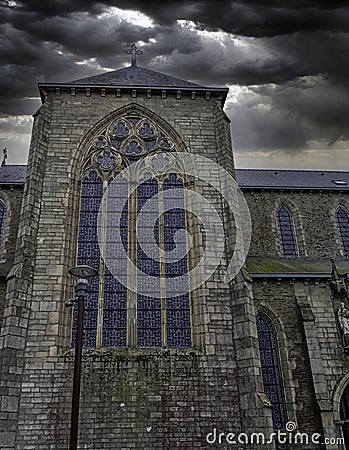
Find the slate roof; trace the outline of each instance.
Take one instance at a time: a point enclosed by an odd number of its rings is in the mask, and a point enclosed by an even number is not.
[[[101,74],[94,76],[71,81],[64,84],[75,85],[90,85],[97,86],[101,85],[105,86],[132,87],[161,87],[184,88],[203,88],[205,87],[194,83],[183,80],[158,72],[136,66],[132,66]]]
[[[276,189],[331,190],[349,190],[349,172],[339,171],[321,171],[299,170],[276,170],[254,169],[236,169],[236,178],[238,183],[241,188],[268,189]]]
[[[25,181],[26,172],[27,166],[25,165],[8,165],[0,167],[0,184],[22,185]]]
[[[349,172],[339,171],[319,171],[297,170],[276,170],[254,169],[236,169],[236,178],[239,185],[242,189],[277,189],[320,190],[349,190]],[[0,168],[0,184],[24,184],[26,173],[26,165],[8,165]],[[340,185],[333,182],[338,181],[342,182]]]

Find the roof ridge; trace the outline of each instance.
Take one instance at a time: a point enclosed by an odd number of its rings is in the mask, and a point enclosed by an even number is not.
[[[240,171],[256,171],[263,172],[261,171],[270,172],[309,172],[330,173],[349,173],[349,170],[345,171],[346,170],[331,170],[311,169],[264,169],[260,169],[250,168],[252,169],[246,168],[235,168],[235,170]]]
[[[152,87],[168,87],[207,88],[205,86],[160,72],[140,66],[134,66],[130,66],[106,72],[99,73],[86,77],[73,80],[63,84],[74,84],[79,85],[79,84],[118,85],[130,85]]]

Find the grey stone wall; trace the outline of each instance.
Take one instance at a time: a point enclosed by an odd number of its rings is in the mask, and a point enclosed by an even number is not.
[[[17,235],[20,216],[23,193],[23,186],[14,186],[2,185],[0,192],[0,198],[6,207],[6,211],[3,223],[0,247],[0,330],[2,323],[3,313],[5,306],[6,284],[6,278],[12,267],[14,259]]]
[[[248,191],[243,192],[250,208],[253,226],[252,240],[247,265],[251,273],[260,273],[259,278],[253,277],[253,293],[257,309],[265,311],[272,319],[277,330],[279,348],[289,419],[297,423],[299,431],[310,433],[318,432],[329,438],[341,437],[341,431],[339,423],[339,401],[348,377],[348,356],[343,350],[335,315],[341,299],[334,297],[329,284],[331,265],[330,258],[334,257],[341,272],[346,274],[349,270],[349,261],[343,257],[341,238],[338,231],[335,212],[339,205],[348,206],[348,192],[290,191]],[[276,211],[281,204],[285,204],[293,214],[300,252],[300,258],[280,258],[280,241],[276,219]],[[340,444],[324,446],[324,448],[342,448]],[[299,274],[309,273],[309,278],[299,278]]]
[[[252,219],[253,227],[252,240],[249,255],[251,257],[274,258],[280,257],[280,251],[278,233],[276,223],[276,211],[281,204],[287,205],[292,213],[294,219],[301,258],[317,261],[333,257],[337,259],[343,257],[342,245],[338,231],[335,212],[339,205],[349,206],[349,192],[321,191],[296,191],[245,190],[244,195],[248,203]]]

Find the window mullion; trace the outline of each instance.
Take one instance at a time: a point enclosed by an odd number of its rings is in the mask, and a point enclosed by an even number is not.
[[[164,214],[163,189],[163,184],[162,180],[158,180],[158,199],[159,221],[159,236],[160,258],[160,289],[161,311],[161,327],[162,343],[163,347],[167,347],[167,332],[166,309],[166,284],[165,261],[165,249]]]
[[[137,267],[137,235],[136,231],[137,213],[137,189],[134,189],[135,185],[135,181],[131,180],[129,190],[128,200],[129,204],[128,211],[128,247],[127,274],[127,347],[133,348],[137,347],[137,275],[136,271]]]
[[[106,237],[107,215],[107,196],[104,195],[108,187],[108,183],[106,179],[103,182],[103,194],[101,206],[100,238],[100,265],[99,276],[98,299],[98,315],[97,322],[96,345],[97,348],[102,346],[103,326],[103,319],[104,297],[104,289],[105,267],[105,262],[103,256],[105,253]]]

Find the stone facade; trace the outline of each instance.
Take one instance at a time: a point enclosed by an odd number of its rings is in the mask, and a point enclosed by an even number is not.
[[[1,186],[0,195],[0,201],[2,201],[5,207],[5,213],[2,226],[2,231],[0,253],[0,321],[2,321],[3,313],[5,307],[6,287],[6,279],[13,265],[18,227],[20,216],[23,193],[23,185],[16,186],[5,184]]]
[[[348,191],[339,192],[308,190],[295,191],[274,189],[259,191],[245,190],[244,195],[249,205],[253,226],[253,234],[247,265],[253,276],[253,293],[257,311],[264,311],[272,318],[277,329],[289,420],[295,421],[302,432],[312,433],[317,432],[330,439],[341,435],[339,415],[339,398],[345,387],[340,381],[347,377],[348,354],[343,351],[340,333],[336,319],[336,314],[340,301],[348,301],[342,296],[335,296],[329,285],[330,258],[334,257],[342,272],[347,274],[349,266],[347,258],[343,258],[343,249],[336,219],[336,209],[341,205],[348,206]],[[300,253],[300,258],[282,258],[280,254],[280,236],[277,227],[276,211],[280,205],[287,205],[293,214]],[[337,443],[323,448],[346,448]],[[337,396],[335,404],[333,396]]]
[[[212,190],[207,191],[222,219],[227,238],[227,246],[220,265],[208,281],[192,293],[193,347],[189,349],[84,349],[83,359],[79,438],[79,448],[93,449],[134,448],[154,449],[231,448],[224,436],[222,443],[210,444],[205,437],[216,429],[218,433],[263,432],[268,436],[273,432],[271,408],[262,401],[263,386],[256,321],[258,311],[265,312],[272,320],[276,329],[288,420],[294,422],[302,433],[318,433],[330,438],[341,436],[339,404],[348,377],[348,355],[343,350],[335,313],[342,298],[330,288],[330,257],[335,257],[340,271],[349,272],[336,226],[335,213],[337,205],[349,205],[348,191],[304,191],[268,189],[245,189],[244,193],[252,216],[252,239],[247,266],[227,285],[223,281],[232,251],[232,219],[222,199]],[[1,313],[3,319],[0,345],[0,448],[8,450],[68,449],[73,365],[74,356],[71,346],[72,310],[65,307],[65,301],[74,295],[74,284],[67,270],[76,263],[81,173],[93,141],[116,119],[127,112],[135,112],[157,123],[170,134],[178,150],[210,158],[235,176],[228,118],[223,113],[224,93],[213,89],[154,89],[99,86],[89,87],[48,85],[41,88],[44,103],[35,117],[21,215],[19,210],[22,194],[21,187],[1,191],[11,205],[11,220],[6,226],[8,233],[1,290],[7,290]],[[283,258],[275,213],[280,204],[286,204],[293,214],[299,247],[300,258]],[[321,445],[303,445],[302,449],[345,448],[339,444]],[[232,447],[256,450],[256,445],[236,444]],[[262,448],[276,448],[273,443]]]

